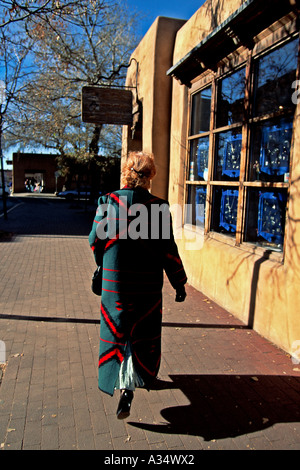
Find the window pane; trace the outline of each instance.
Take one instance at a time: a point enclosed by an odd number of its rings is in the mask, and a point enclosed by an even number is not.
[[[278,111],[287,108],[293,107],[292,98],[292,84],[296,77],[297,60],[298,50],[298,39],[293,41],[270,53],[258,60],[256,71],[256,87],[254,113],[258,116]]]
[[[192,96],[192,108],[191,131],[191,135],[196,135],[205,132],[209,131],[210,123],[211,96],[211,86],[197,93]]]
[[[200,181],[207,180],[208,165],[209,143],[209,137],[204,137],[200,138],[191,141],[190,154],[190,163],[188,179],[191,181]]]
[[[243,68],[224,79],[219,81],[218,86],[217,122],[217,127],[220,127],[243,121],[244,111],[245,78],[245,66]]]
[[[287,182],[289,179],[289,173],[290,153],[292,133],[292,118],[286,119],[271,120],[253,126],[250,166],[249,173],[250,181],[256,180],[274,182]]]
[[[278,190],[274,189],[270,190],[252,189],[248,189],[246,214],[245,237],[245,241],[253,242],[261,246],[269,247],[270,249],[282,251],[284,236],[285,218],[287,198],[287,194],[286,190]]]
[[[185,215],[185,223],[196,225],[204,228],[205,220],[205,215],[206,193],[206,186],[194,185],[188,185],[188,198]]]
[[[242,140],[242,133],[238,130],[230,131],[218,134],[216,138],[216,150],[215,169],[214,180],[221,180],[236,181],[239,179],[240,169],[240,160]]]
[[[212,224],[211,229],[216,232],[229,234],[234,235],[236,232],[237,208],[238,202],[238,190],[233,188],[225,188],[215,187],[213,190]]]

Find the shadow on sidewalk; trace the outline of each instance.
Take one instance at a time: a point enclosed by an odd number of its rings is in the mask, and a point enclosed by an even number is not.
[[[41,236],[83,236],[88,237],[97,208],[97,204],[85,204],[84,201],[77,202],[77,201],[70,202],[60,199],[35,196],[31,198],[19,196],[14,198],[15,206],[9,214],[7,221],[0,217],[0,230],[4,235],[0,237],[0,241],[16,241],[16,236],[20,235]],[[6,234],[11,235],[5,237]]]
[[[277,423],[300,422],[300,377],[284,376],[260,375],[256,376],[240,375],[169,375],[173,382],[163,381],[158,381],[154,389],[180,389],[190,401],[189,405],[168,407],[162,410],[161,415],[169,423],[163,424],[153,424],[128,422],[130,425],[153,432],[173,434],[183,434],[201,436],[207,441],[218,439],[230,438],[245,434],[250,434],[270,427]]]
[[[38,322],[69,323],[73,323],[96,324],[100,324],[100,319],[91,319],[83,318],[67,317],[63,316],[59,317],[47,316],[22,315],[10,314],[0,314],[0,319],[13,320],[20,320]]]
[[[38,322],[43,321],[41,322],[68,323],[79,323],[100,324],[100,318],[95,319],[81,318],[75,317],[55,316],[43,316],[27,315],[5,314],[0,313],[0,319],[15,320],[20,320]],[[226,324],[218,324],[196,323],[169,323],[163,322],[161,327],[180,328],[198,328],[229,329],[233,328],[238,329],[248,329],[248,327],[244,325]]]

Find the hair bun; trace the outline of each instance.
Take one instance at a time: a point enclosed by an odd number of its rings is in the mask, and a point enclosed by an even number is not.
[[[141,178],[145,177],[145,174],[142,172],[141,171],[137,171],[135,168],[131,168],[131,171],[133,171]]]
[[[123,160],[121,170],[121,186],[132,188],[141,187],[146,189],[150,189],[150,182],[156,174],[156,169],[153,154],[146,153],[139,151],[132,151],[128,153],[128,157]]]

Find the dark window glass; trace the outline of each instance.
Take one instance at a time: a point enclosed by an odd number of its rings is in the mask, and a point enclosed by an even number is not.
[[[236,234],[237,207],[238,203],[238,190],[234,188],[220,187],[214,187],[213,192],[213,199],[212,222],[211,229],[217,232],[232,235]]]
[[[285,189],[276,189],[248,188],[247,195],[245,234],[245,241],[257,243],[258,245],[281,251],[283,246],[287,197],[287,193]]]
[[[188,196],[186,209],[185,216],[185,223],[196,225],[200,227],[204,228],[205,220],[205,215],[206,193],[206,186],[196,185],[188,185]]]
[[[219,133],[216,137],[216,150],[215,169],[214,180],[223,180],[234,181],[239,179],[240,169],[240,162],[242,139],[242,135],[240,130],[227,131],[229,132]]]
[[[262,57],[257,61],[256,68],[255,99],[254,114],[257,116],[263,115],[293,107],[292,98],[292,84],[296,77],[297,60],[298,50],[298,39],[296,39]]]
[[[191,141],[190,154],[190,165],[189,169],[188,180],[193,181],[200,181],[207,180],[208,163],[209,145],[209,137],[202,137],[204,138],[199,138]]]
[[[286,182],[288,182],[289,178],[290,155],[292,132],[292,118],[288,119],[281,118],[281,119],[265,121],[262,123],[253,125],[251,152],[249,175],[250,181]]]
[[[191,135],[195,135],[199,134],[203,132],[208,132],[210,127],[210,120],[211,98],[211,86],[197,93],[192,96],[192,108],[191,131]]]
[[[219,127],[230,125],[239,122],[243,122],[244,110],[245,80],[245,67],[218,82],[218,92],[217,115],[217,120],[216,125]]]

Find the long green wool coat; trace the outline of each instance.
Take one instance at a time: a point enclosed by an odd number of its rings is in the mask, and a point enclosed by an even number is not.
[[[131,189],[126,188],[101,196],[89,239],[90,245],[94,253],[96,264],[103,267],[100,331],[99,370],[99,389],[112,396],[124,354],[126,343],[130,341],[134,366],[144,382],[146,388],[151,388],[151,382],[157,375],[159,369],[161,356],[162,297],[163,277],[164,270],[174,289],[183,286],[188,280],[174,239],[171,218],[168,203],[142,188]]]

